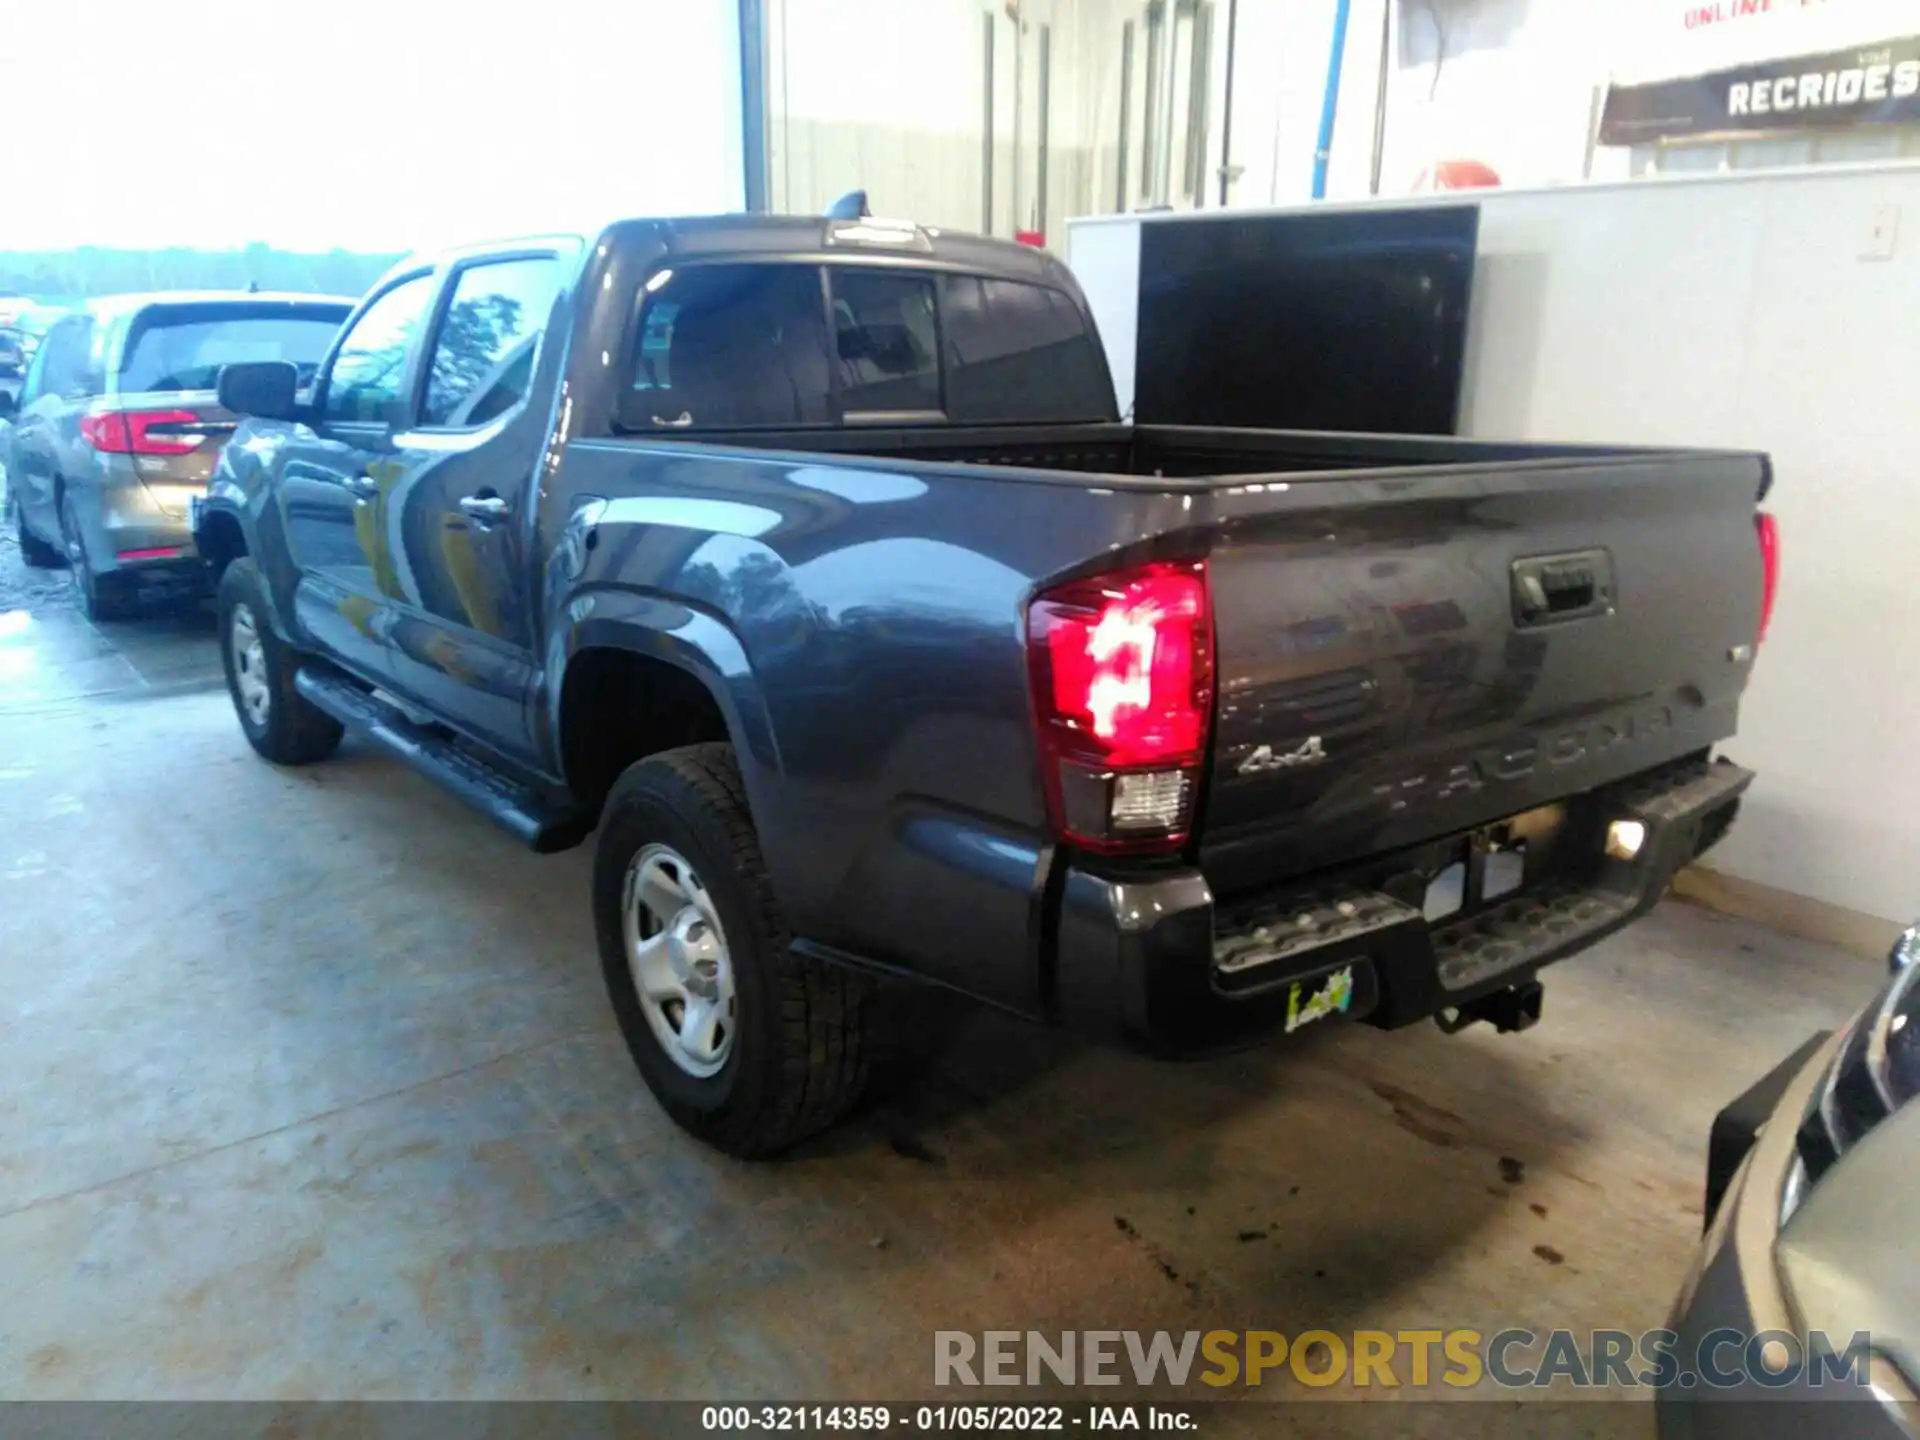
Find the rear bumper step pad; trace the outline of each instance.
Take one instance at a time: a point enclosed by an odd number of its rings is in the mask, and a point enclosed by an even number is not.
[[[1544,964],[1584,947],[1652,907],[1677,871],[1720,835],[1753,773],[1727,762],[1695,761],[1635,779],[1599,797],[1608,819],[1637,820],[1647,827],[1643,844],[1632,861],[1600,857],[1592,875],[1582,882],[1547,880],[1471,912],[1429,923],[1418,909],[1379,891],[1350,890],[1289,896],[1237,912],[1231,926],[1217,925],[1213,945],[1213,985],[1223,995],[1251,994],[1347,959],[1365,957],[1380,969],[1383,992],[1424,990],[1446,1006],[1522,979]],[[1388,1003],[1386,1023],[1399,1023],[1409,1007]]]

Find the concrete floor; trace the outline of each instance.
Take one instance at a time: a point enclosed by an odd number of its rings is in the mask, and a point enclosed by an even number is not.
[[[1675,904],[1550,975],[1545,1023],[1523,1036],[1329,1028],[1289,1046],[1178,1067],[1093,1048],[943,1002],[917,1019],[919,1060],[856,1122],[780,1164],[739,1165],[689,1142],[661,1116],[632,1070],[602,996],[587,910],[588,851],[535,858],[433,788],[363,748],[299,773],[254,758],[232,719],[204,616],[96,630],[60,608],[0,621],[0,1396],[19,1397],[931,1397],[935,1329],[1626,1327],[1660,1324],[1699,1234],[1704,1141],[1713,1112],[1805,1037],[1859,1005],[1881,978],[1863,961]]]

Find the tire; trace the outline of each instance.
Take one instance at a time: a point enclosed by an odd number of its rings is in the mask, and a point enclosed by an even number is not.
[[[40,569],[58,568],[66,563],[66,557],[60,548],[42,541],[28,527],[24,514],[24,509],[10,493],[7,502],[11,512],[22,560],[29,567]]]
[[[221,576],[217,593],[218,634],[229,693],[244,735],[258,754],[279,765],[303,765],[327,758],[338,746],[344,733],[341,724],[302,696],[293,685],[300,655],[277,637],[264,617],[269,614],[257,566],[244,556],[230,562]]]
[[[70,491],[62,490],[59,502],[59,516],[66,563],[70,571],[83,615],[93,622],[110,622],[130,618],[138,612],[135,590],[125,577],[95,574],[89,560],[75,502]]]
[[[667,751],[630,766],[616,782],[605,805],[595,858],[592,904],[607,989],[628,1047],[646,1083],[671,1118],[691,1134],[728,1154],[744,1158],[766,1157],[830,1127],[858,1100],[867,1080],[873,985],[866,976],[798,956],[768,879],[731,746],[707,743]],[[724,1023],[725,1055],[710,1073],[695,1073],[657,1030],[663,1011],[672,1024],[672,1001],[655,1008],[651,1020],[629,954],[630,873],[640,874],[649,857],[670,871],[662,851],[687,867],[683,892],[702,896],[703,910],[681,910],[698,931],[704,914],[716,923],[731,996]],[[681,1009],[681,1025],[693,1028],[689,1000]]]

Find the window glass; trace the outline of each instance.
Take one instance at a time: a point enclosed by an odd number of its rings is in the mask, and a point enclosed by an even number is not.
[[[461,271],[436,337],[429,369],[422,424],[459,427],[481,425],[512,409],[525,398],[531,381],[535,348],[548,320],[560,284],[560,265],[554,257],[536,257],[476,265]]]
[[[930,276],[873,269],[833,269],[832,274],[833,311],[841,406],[844,413],[924,411],[941,409],[938,343],[933,281]]]
[[[354,323],[340,345],[327,380],[323,418],[330,421],[363,422],[392,421],[402,396],[409,347],[433,296],[432,276],[422,275],[404,281],[382,294]]]
[[[151,307],[136,319],[120,363],[117,384],[121,393],[159,391],[208,390],[215,388],[220,368],[228,364],[280,360],[297,365],[301,385],[309,382],[348,311],[345,306],[258,306],[205,304]]]
[[[829,364],[819,271],[801,265],[712,265],[656,273],[642,313],[630,389],[622,407],[623,424],[639,429],[758,427],[823,423],[829,420]]]
[[[47,364],[53,353],[53,347],[48,343],[52,334],[51,329],[48,336],[43,336],[30,361],[23,381],[19,404],[23,407],[45,393],[45,376]]]
[[[949,277],[946,282],[945,308],[948,367],[947,409],[952,420],[973,422],[1070,421],[1113,419],[1115,400],[1100,352],[1077,306],[1066,294],[1035,284],[979,277]]]
[[[40,365],[39,383],[34,395],[49,394],[70,397],[97,393],[98,388],[88,373],[93,322],[88,316],[71,316],[61,321],[50,330],[37,359]]]

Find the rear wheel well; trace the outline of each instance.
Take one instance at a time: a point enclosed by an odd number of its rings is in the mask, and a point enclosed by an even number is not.
[[[196,547],[201,558],[207,564],[216,585],[229,564],[248,553],[245,538],[239,522],[234,516],[222,511],[216,511],[205,516],[195,536]]]
[[[560,752],[567,785],[579,803],[597,814],[615,780],[632,763],[662,751],[689,744],[730,740],[725,717],[711,691],[694,675],[666,661],[620,649],[589,649],[576,654],[567,666],[562,686],[560,712]]]

